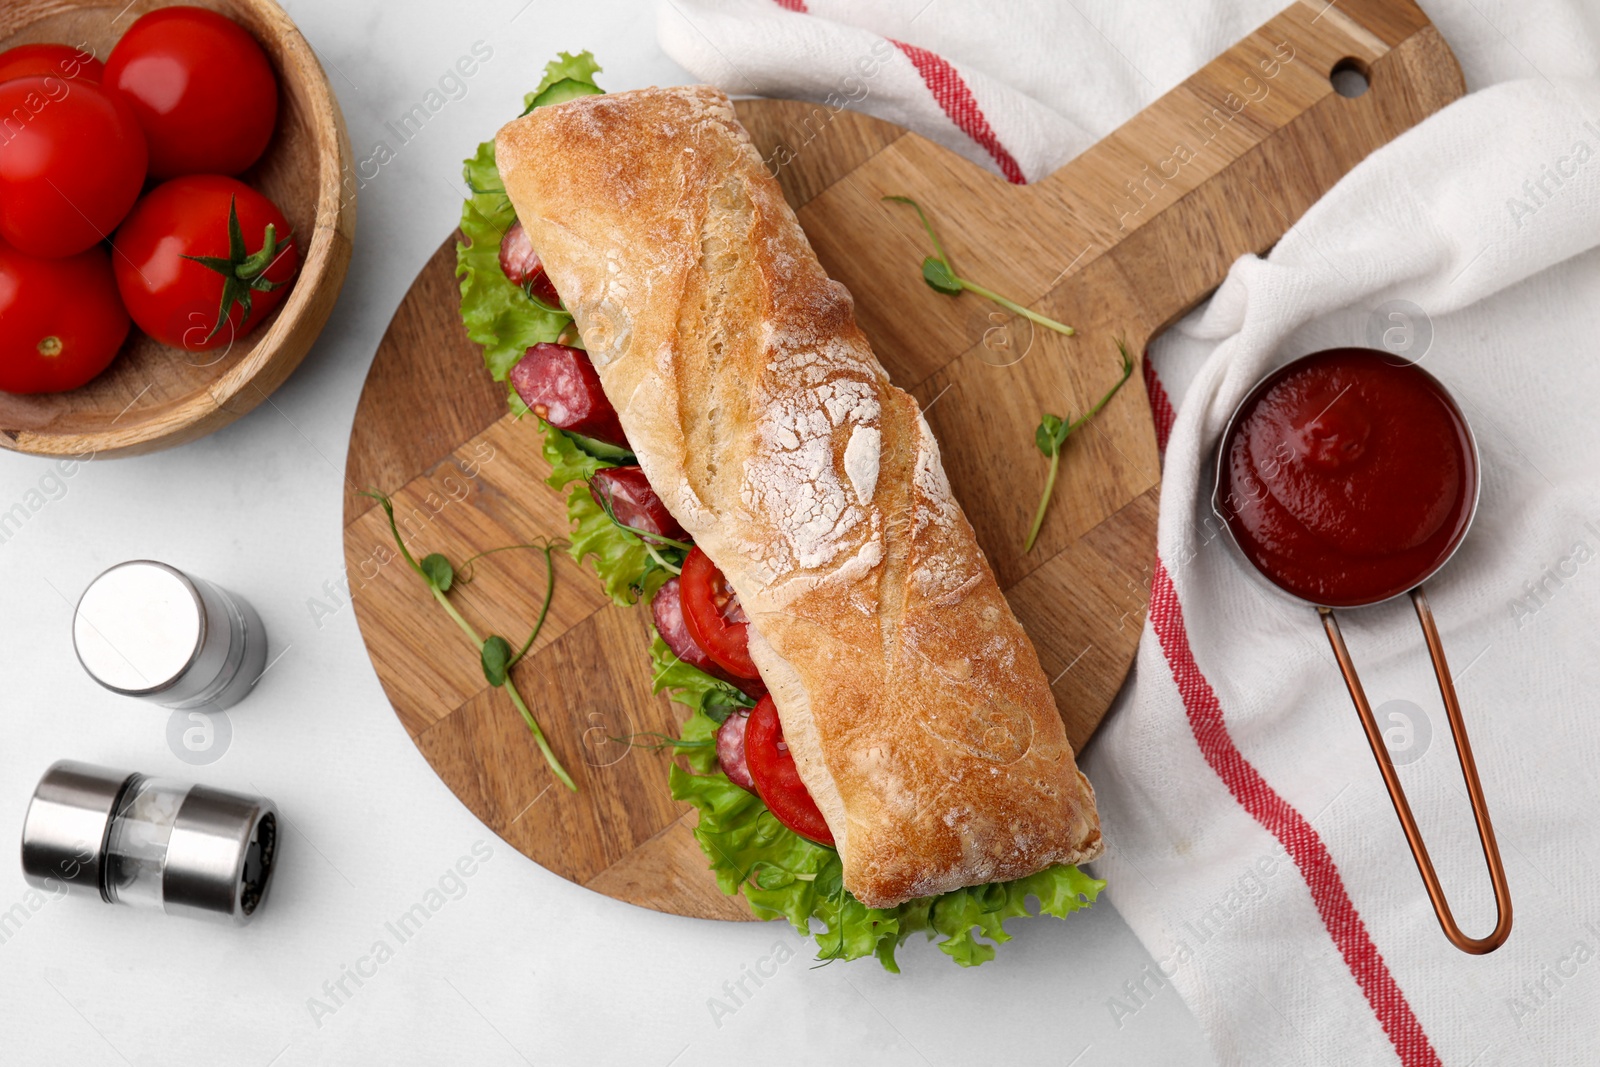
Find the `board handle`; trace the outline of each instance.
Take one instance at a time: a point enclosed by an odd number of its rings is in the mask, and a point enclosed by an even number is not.
[[[1323,193],[1365,156],[1465,92],[1456,58],[1422,11],[1408,0],[1301,0],[1253,32],[1072,162],[1028,189],[1038,208],[1062,213],[1088,245],[1076,268],[1055,280],[1063,298],[1071,292],[1071,277],[1109,255],[1128,282],[1148,339],[1210,295],[1240,255],[1265,253]]]

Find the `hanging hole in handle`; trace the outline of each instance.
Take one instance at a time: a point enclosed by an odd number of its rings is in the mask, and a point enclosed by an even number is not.
[[[1330,71],[1329,79],[1335,91],[1342,97],[1353,98],[1363,95],[1370,86],[1370,69],[1365,62],[1354,57],[1345,57],[1337,62]]]

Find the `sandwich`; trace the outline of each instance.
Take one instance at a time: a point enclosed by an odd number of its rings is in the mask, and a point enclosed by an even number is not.
[[[914,399],[891,383],[855,321],[850,293],[827,276],[725,94],[707,85],[602,94],[588,53],[554,62],[527,108],[467,165],[476,195],[463,221],[463,313],[520,407],[538,417],[556,476],[572,482],[573,554],[594,559],[614,597],[650,601],[659,678],[695,710],[677,743],[691,766],[671,768],[673,793],[700,808],[699,837],[726,892],[742,891],[759,915],[788,917],[803,933],[820,916],[822,956],[876,955],[893,969],[893,948],[918,929],[945,935],[944,950],[965,964],[993,955],[972,933],[1005,939],[1002,923],[1033,897],[1058,916],[1090,902],[1101,885],[1075,868],[1103,850],[1092,788],[1079,770],[1035,651],[1007,603],[944,474],[936,442]],[[526,296],[528,314],[508,332],[504,306],[484,307],[501,282]]]

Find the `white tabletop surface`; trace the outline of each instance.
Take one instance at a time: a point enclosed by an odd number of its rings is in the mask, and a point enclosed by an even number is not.
[[[240,930],[105,905],[93,898],[32,896],[15,860],[0,865],[0,1056],[5,1064],[359,1064],[676,1063],[1127,1064],[1212,1062],[1193,1020],[1173,991],[1143,974],[1151,959],[1115,913],[1116,887],[1071,921],[1020,921],[996,962],[966,972],[921,942],[901,950],[902,976],[884,974],[872,960],[813,969],[809,950],[784,926],[699,921],[652,913],[579,888],[527,861],[477,821],[428,768],[393,714],[366,655],[352,612],[326,592],[342,578],[341,497],[345,453],[359,390],[386,324],[416,273],[458,220],[460,160],[511,115],[555,51],[592,48],[602,53],[608,89],[690,81],[657,47],[652,6],[634,0],[439,2],[432,0],[288,0],[286,5],[328,68],[360,160],[386,140],[394,155],[360,191],[356,252],[334,317],[302,368],[256,412],[204,440],[152,456],[90,463],[59,479],[48,460],[0,454],[0,512],[22,502],[29,515],[0,539],[0,716],[0,840],[16,841],[35,779],[54,759],[69,758],[268,795],[288,821],[275,883],[258,921]],[[169,744],[167,711],[99,690],[77,666],[70,641],[71,604],[96,572],[138,556],[162,559],[246,596],[265,618],[276,658],[251,698],[227,714],[231,737],[221,758],[193,766]],[[386,129],[480,41],[494,54],[417,136],[400,146]],[[386,927],[473,853],[489,855],[470,878],[445,881],[446,903],[403,945]],[[783,956],[776,978],[733,986],[760,961]],[[312,601],[341,608],[318,619]]]

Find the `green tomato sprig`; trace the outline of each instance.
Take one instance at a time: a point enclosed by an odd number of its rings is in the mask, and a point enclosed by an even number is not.
[[[398,529],[391,499],[379,491],[369,490],[361,494],[376,501],[386,514],[394,539],[404,560],[426,583],[431,594],[479,651],[481,665],[485,678],[491,686],[504,689],[521,715],[553,773],[570,790],[576,792],[577,786],[554,753],[543,731],[511,678],[510,671],[531,648],[546,621],[553,597],[555,579],[552,554],[556,543],[547,541],[525,545],[506,546],[476,554],[463,563],[461,581],[470,581],[470,567],[478,559],[495,552],[518,548],[535,548],[543,552],[547,576],[545,595],[539,616],[526,641],[515,652],[506,639],[496,633],[483,638],[446,596],[457,580],[457,571],[443,554],[433,553],[418,561],[412,556]]]
[[[1048,413],[1044,414],[1035,433],[1035,442],[1040,451],[1050,460],[1044,491],[1024,545],[1024,553],[1030,552],[1034,546],[1052,497],[1058,473],[1062,449],[1068,437],[1085,425],[1100,412],[1131,376],[1134,363],[1124,341],[1119,339],[1117,345],[1122,361],[1122,372],[1115,384],[1086,412],[1073,421]]]

